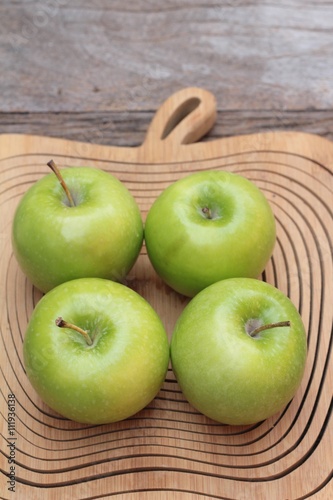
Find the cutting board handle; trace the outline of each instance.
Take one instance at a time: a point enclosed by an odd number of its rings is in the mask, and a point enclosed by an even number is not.
[[[215,97],[209,92],[199,88],[191,87],[180,90],[169,97],[160,107],[156,113],[148,129],[146,137],[143,146],[152,149],[157,149],[161,148],[161,142],[169,147],[189,144],[197,141],[205,135],[212,127],[216,119],[216,104]]]

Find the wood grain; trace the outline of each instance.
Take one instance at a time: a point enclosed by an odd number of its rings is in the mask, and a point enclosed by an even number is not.
[[[169,0],[160,4],[139,0],[132,1],[130,5],[118,1],[95,0],[91,2],[60,0],[36,1],[7,1],[0,3],[0,54],[2,69],[0,76],[0,133],[36,134],[107,145],[136,146],[141,144],[155,110],[167,96],[183,87],[196,85],[207,88],[217,97],[217,121],[206,140],[236,135],[279,130],[294,130],[317,134],[332,139],[333,121],[332,71],[333,65],[333,1],[320,2],[290,0],[279,4],[268,1],[237,0],[216,2],[193,0]]]
[[[118,1],[96,0],[89,2],[62,0],[6,1],[0,3],[1,30],[0,35],[1,70],[0,75],[0,112],[98,112],[128,110],[135,111],[153,111],[170,94],[188,86],[204,87],[215,94],[221,110],[286,110],[333,109],[333,1],[289,0],[285,2],[239,0],[215,2],[204,0],[168,0],[158,4],[152,1],[138,0],[129,3]]]
[[[114,112],[46,113],[0,113],[0,133],[25,134],[41,135],[51,137],[55,137],[96,144],[124,146],[140,146],[145,138],[146,131],[154,115],[154,111],[122,111]],[[295,131],[315,134],[333,140],[333,110],[311,111],[266,110],[261,111],[249,110],[239,110],[225,111],[217,109],[217,119],[213,127],[203,139],[207,141],[230,136],[272,131]]]
[[[0,477],[1,495],[7,499],[15,497],[6,488],[9,471],[8,394],[15,394],[15,447],[16,499],[90,499],[94,498],[143,499],[190,499],[211,498],[241,500],[249,498],[279,500],[314,499],[327,500],[332,497],[333,430],[332,426],[333,366],[332,360],[333,232],[333,144],[314,135],[292,132],[273,132],[199,142],[200,137],[213,125],[215,114],[215,97],[202,89],[190,88],[171,96],[159,109],[149,127],[142,146],[122,148],[34,136],[0,135],[0,251],[0,306],[1,434]],[[52,157],[62,166],[90,165],[111,172],[126,184],[138,201],[144,218],[157,195],[173,181],[191,172],[203,169],[225,169],[245,175],[262,189],[272,206],[277,222],[277,245],[262,278],[276,286],[289,296],[301,313],[308,335],[309,354],[303,382],[293,401],[279,414],[259,424],[247,427],[233,427],[220,425],[197,413],[185,400],[170,368],[161,392],[146,409],[128,420],[111,425],[86,427],[63,419],[44,405],[32,389],[25,375],[22,359],[22,340],[31,312],[41,296],[20,271],[13,256],[10,241],[11,222],[17,203],[28,187],[45,173],[46,162]],[[138,261],[125,282],[145,297],[161,316],[170,337],[176,320],[188,300],[172,291],[157,278],[143,249]]]

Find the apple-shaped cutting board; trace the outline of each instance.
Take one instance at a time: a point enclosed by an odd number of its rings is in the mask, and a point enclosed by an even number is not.
[[[257,134],[203,142],[198,141],[214,124],[216,110],[214,97],[204,89],[188,88],[173,95],[163,103],[152,121],[143,144],[135,148],[119,148],[25,135],[0,135],[0,221],[1,365],[1,497],[30,500],[108,498],[135,499],[192,499],[196,498],[293,500],[303,498],[327,499],[333,497],[333,419],[332,415],[333,371],[332,349],[333,279],[332,253],[333,245],[333,145],[327,140],[308,134],[288,132]],[[31,184],[49,172],[45,164],[52,158],[61,166],[93,166],[111,172],[127,185],[139,204],[144,219],[153,201],[166,186],[189,173],[204,169],[224,169],[242,174],[258,185],[271,203],[277,222],[277,241],[274,253],[262,277],[288,295],[301,313],[307,330],[309,351],[305,376],[297,395],[285,410],[264,422],[248,427],[232,427],[220,425],[199,414],[184,400],[170,368],[162,390],[148,407],[132,418],[116,424],[96,427],[83,426],[61,418],[42,403],[30,386],[25,374],[22,359],[22,342],[28,320],[41,294],[27,281],[13,257],[10,238],[12,218],[18,201]],[[175,322],[188,300],[169,289],[154,273],[144,249],[125,283],[145,297],[160,315],[170,336]],[[8,398],[11,393],[15,398],[15,431],[8,425]],[[10,490],[9,473],[15,476],[15,494]]]

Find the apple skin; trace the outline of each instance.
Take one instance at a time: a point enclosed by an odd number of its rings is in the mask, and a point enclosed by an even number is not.
[[[186,176],[167,187],[156,200],[150,209],[145,222],[145,242],[150,260],[157,274],[172,288],[184,295],[192,297],[211,284],[226,278],[241,277],[258,278],[265,267],[273,251],[276,237],[275,219],[270,206],[264,195],[252,182],[240,175],[224,171],[204,171]],[[202,210],[210,209],[212,219]]]
[[[63,282],[82,277],[97,277],[119,281],[123,279],[135,263],[143,243],[143,225],[140,211],[133,197],[123,183],[107,172],[91,167],[73,167],[60,170],[64,179],[76,203],[75,207],[70,207],[64,191],[54,173],[48,174],[30,187],[20,201],[15,213],[12,229],[12,242],[14,254],[21,268],[35,286],[42,291],[46,292]]]
[[[64,417],[78,422],[90,424],[104,424],[126,419],[146,406],[157,394],[164,380],[169,362],[169,343],[162,322],[151,306],[137,293],[121,284],[98,278],[81,278],[60,285],[49,292],[39,301],[32,314],[26,332],[23,345],[24,363],[29,381],[44,402]],[[60,316],[67,321],[96,334],[92,346],[88,345],[82,334],[68,328],[59,328],[54,321]]]
[[[302,320],[297,310],[289,298],[273,286],[258,280],[247,278],[234,278],[215,283],[204,290],[191,300],[177,321],[171,341],[171,358],[173,370],[183,393],[191,405],[208,417],[218,422],[231,425],[247,425],[262,421],[282,410],[292,399],[303,377],[307,353],[306,334]],[[246,325],[249,320],[257,320],[258,325],[290,320],[290,327],[277,327],[260,332],[257,338],[250,336],[246,329]]]

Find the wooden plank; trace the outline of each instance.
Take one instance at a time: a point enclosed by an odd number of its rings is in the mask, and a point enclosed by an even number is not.
[[[86,3],[64,0],[50,0],[44,3],[36,0],[26,1],[6,2],[0,4],[1,34],[0,112],[59,112],[137,110],[150,111],[157,108],[169,94],[187,86],[204,87],[213,92],[223,110],[274,109],[332,109],[333,97],[333,1],[315,2],[296,0],[280,3],[268,1],[256,2],[250,0],[221,2],[172,0],[158,4],[138,0],[128,3],[102,0]]]
[[[57,113],[0,113],[0,134],[8,133],[17,134],[29,134],[63,138],[85,142],[117,146],[139,146],[144,140],[147,129],[154,115],[154,111],[133,111],[101,112]],[[205,141],[231,136],[271,131],[295,131],[315,134],[333,140],[333,110],[321,111],[294,111],[290,110],[272,111],[239,110],[229,111],[218,110],[216,122],[213,127],[203,139]]]
[[[333,144],[323,138],[302,133],[273,132],[199,142],[199,138],[214,124],[214,97],[199,89],[186,89],[163,104],[151,123],[142,147],[122,148],[26,135],[0,135],[0,252],[0,307],[1,427],[0,484],[2,492],[7,492],[8,458],[8,394],[14,394],[16,401],[15,484],[17,497],[29,500],[112,497],[122,499],[252,498],[277,500],[307,498],[326,500],[333,496],[332,474],[333,452],[332,403],[333,388],[332,337],[333,249]],[[222,426],[200,415],[185,401],[170,368],[161,392],[148,407],[132,418],[112,425],[88,427],[65,420],[46,407],[32,389],[25,375],[22,360],[22,340],[28,319],[41,294],[33,288],[20,271],[12,254],[10,239],[11,222],[16,205],[27,188],[45,173],[45,165],[52,156],[62,165],[90,164],[112,172],[128,186],[138,201],[144,218],[155,197],[172,181],[191,172],[205,168],[230,170],[246,176],[262,189],[272,206],[277,222],[277,245],[265,272],[265,279],[289,295],[302,315],[308,334],[309,355],[303,382],[293,401],[284,411],[257,425],[246,427]],[[160,314],[170,337],[175,321],[188,301],[161,283],[154,272],[143,249],[138,261],[128,277],[127,284],[144,296]],[[201,104],[180,121],[185,105],[195,97]],[[171,133],[163,140],[159,139],[166,128]]]

